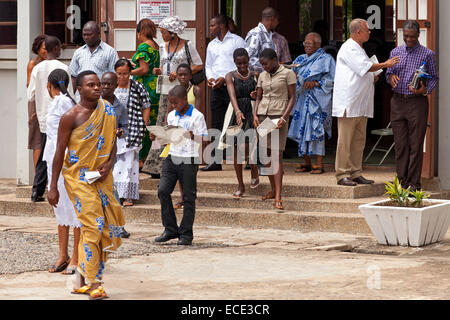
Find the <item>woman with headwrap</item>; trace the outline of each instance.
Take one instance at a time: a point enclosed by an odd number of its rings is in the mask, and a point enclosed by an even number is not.
[[[179,64],[188,63],[191,67],[192,75],[202,70],[204,64],[193,43],[180,37],[186,27],[186,23],[177,16],[172,16],[164,19],[159,23],[159,26],[164,43],[160,45],[159,51],[160,55],[160,67],[153,70],[153,75],[162,75],[169,76],[169,81],[175,81],[177,77],[177,68]],[[154,143],[149,153],[144,165],[142,171],[150,174],[154,178],[159,178],[161,172],[163,159],[160,155],[165,146],[162,146],[158,149],[154,148]],[[166,124],[168,99],[167,95],[161,94],[159,103],[158,116],[156,126],[163,126]]]

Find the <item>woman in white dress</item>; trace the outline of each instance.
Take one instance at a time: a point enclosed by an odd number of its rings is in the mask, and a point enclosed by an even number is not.
[[[78,220],[72,203],[67,194],[64,183],[64,179],[60,173],[58,184],[58,189],[60,196],[58,206],[53,208],[58,224],[59,250],[59,256],[57,261],[48,271],[52,273],[64,271],[63,274],[74,274],[78,264],[78,246],[81,224]],[[48,113],[46,122],[47,128],[47,140],[43,156],[43,160],[47,162],[48,170],[47,169],[48,181],[52,180],[52,164],[56,147],[59,122],[63,114],[75,105],[75,101],[71,98],[67,92],[67,88],[69,84],[69,76],[63,69],[56,69],[49,74],[47,89],[52,100],[48,108]],[[73,228],[74,240],[72,258],[69,257],[68,250],[69,230],[71,226]]]
[[[130,73],[132,69],[131,63],[126,59],[119,59],[115,65],[115,69],[118,80],[118,85],[114,92],[114,94],[120,102],[124,109],[120,116],[119,122],[119,126],[123,133],[117,138],[117,149],[116,162],[113,169],[114,185],[124,207],[133,205],[135,200],[139,200],[139,151],[142,145],[142,140],[144,135],[145,125],[149,123],[151,102],[149,94],[142,84],[130,78]],[[127,125],[120,125],[126,123]]]
[[[159,52],[160,54],[160,67],[153,70],[153,75],[161,75],[168,76],[170,81],[174,81],[177,77],[177,67],[182,63],[190,65],[193,74],[200,72],[204,66],[200,56],[197,51],[194,44],[190,41],[180,38],[180,35],[185,31],[186,23],[177,16],[172,16],[164,19],[158,24],[164,43],[160,44]],[[158,149],[154,149],[153,145],[142,168],[142,172],[149,173],[154,178],[159,178],[162,168],[163,159],[160,155],[164,148],[164,146]],[[163,126],[166,124],[168,99],[168,95],[161,94],[159,103],[158,114],[156,125]]]

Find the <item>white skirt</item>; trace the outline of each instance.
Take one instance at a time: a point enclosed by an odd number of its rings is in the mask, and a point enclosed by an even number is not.
[[[119,138],[117,141],[117,155],[113,170],[113,175],[114,185],[120,198],[138,200],[139,198],[139,153],[140,147],[135,147],[127,148],[125,139]]]
[[[57,221],[58,225],[63,226],[76,227],[80,228],[82,225],[77,218],[77,216],[73,204],[68,195],[64,183],[64,179],[61,173],[60,173],[57,185],[57,187],[59,194],[59,201],[56,208],[54,206],[53,208]],[[52,162],[47,162],[48,170],[47,169],[49,183],[47,188],[50,188],[50,184],[52,177]]]

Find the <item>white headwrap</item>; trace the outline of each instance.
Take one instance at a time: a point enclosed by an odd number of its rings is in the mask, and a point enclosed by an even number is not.
[[[171,16],[166,18],[165,18],[159,23],[159,27],[165,29],[170,32],[177,34],[177,35],[182,34],[187,24],[187,23],[182,20],[177,16]]]

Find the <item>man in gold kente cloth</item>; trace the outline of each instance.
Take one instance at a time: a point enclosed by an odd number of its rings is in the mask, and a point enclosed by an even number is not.
[[[119,227],[125,225],[124,216],[120,206],[113,194],[113,182],[112,169],[116,154],[116,118],[114,106],[104,100],[100,99],[101,89],[100,81],[95,73],[91,71],[84,71],[77,76],[76,83],[81,99],[79,103],[63,115],[60,121],[57,145],[52,168],[53,175],[48,196],[49,203],[53,206],[57,206],[59,198],[57,187],[57,179],[61,170],[65,181],[65,186],[76,211],[78,219],[82,224],[79,246],[79,254],[77,276],[72,293],[89,295],[89,299],[102,299],[108,297],[101,285],[102,277],[107,256],[110,252],[116,250],[121,244],[120,231]],[[98,171],[101,176],[94,182],[88,185],[86,172]]]

